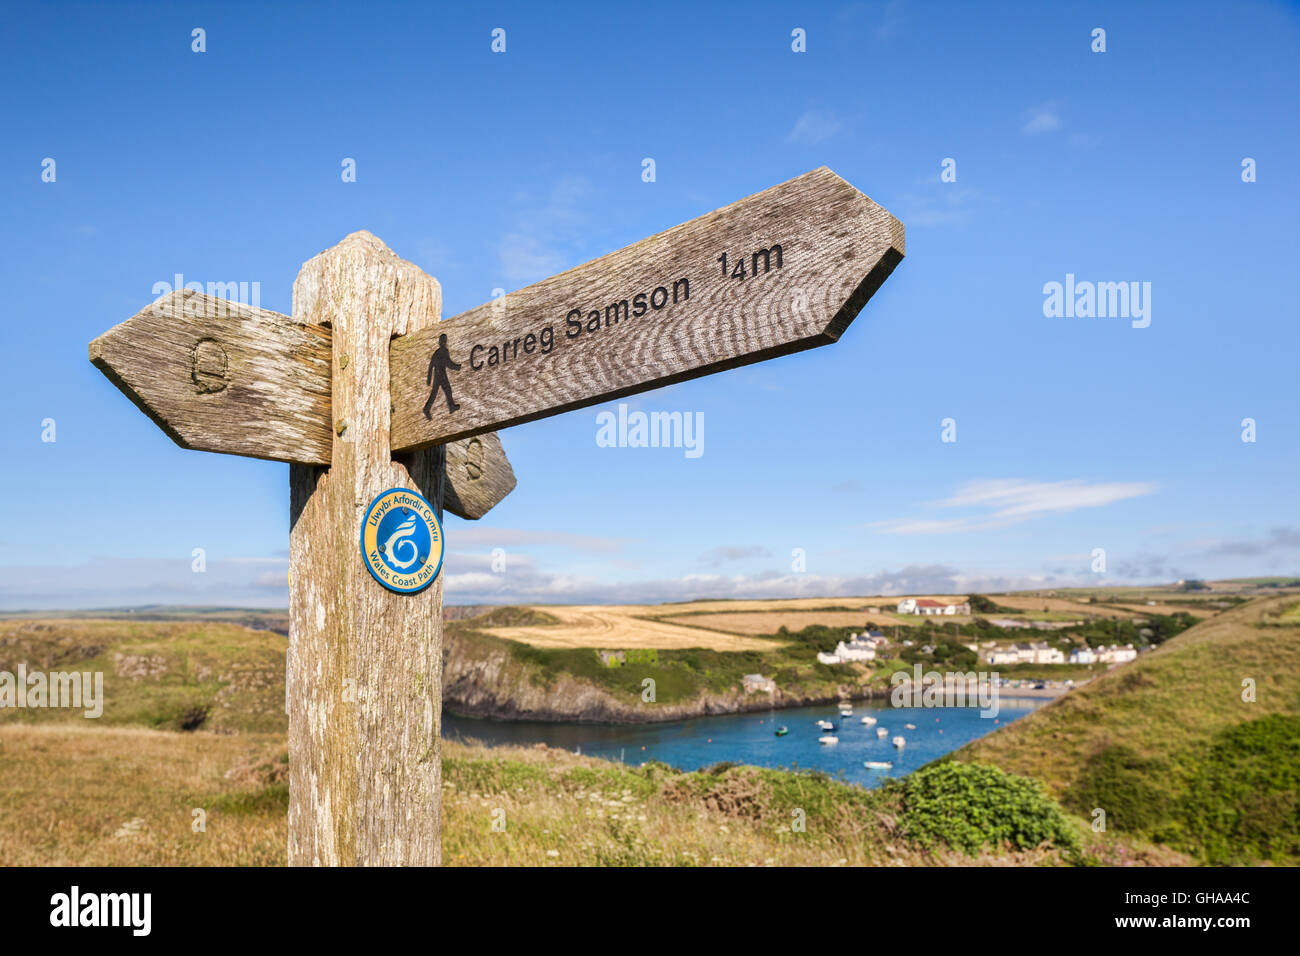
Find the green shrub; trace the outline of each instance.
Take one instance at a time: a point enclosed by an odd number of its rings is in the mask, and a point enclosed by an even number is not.
[[[993,766],[946,761],[932,764],[915,771],[900,784],[903,795],[903,829],[910,839],[927,849],[943,843],[973,855],[986,844],[996,849],[1008,844],[1017,849],[1032,848],[1048,842],[1067,849],[1077,847],[1077,836],[1057,805],[1032,780],[1007,773]]]

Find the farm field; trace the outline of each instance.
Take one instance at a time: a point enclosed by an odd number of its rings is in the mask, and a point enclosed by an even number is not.
[[[1137,612],[1057,597],[1043,597],[1014,594],[998,594],[990,597],[999,605],[1012,608],[1025,613],[1043,612],[1062,613],[1077,617],[1117,618],[1126,619],[1138,616]],[[1155,613],[1155,608],[1143,608],[1148,613]],[[996,617],[1000,615],[993,614],[988,616]]]
[[[658,618],[662,621],[744,635],[765,635],[776,634],[782,626],[792,633],[812,625],[831,627],[862,627],[866,624],[882,627],[892,627],[896,625],[913,626],[914,622],[905,616],[885,615],[868,615],[860,611],[755,610],[740,612],[703,613]],[[943,620],[969,622],[969,617],[951,617]]]
[[[673,622],[647,619],[637,616],[653,609],[641,606],[540,606],[535,609],[554,618],[559,623],[480,628],[485,634],[542,648],[555,649],[567,648],[670,649],[702,648],[719,651],[772,651],[772,642],[736,634],[723,633]]]

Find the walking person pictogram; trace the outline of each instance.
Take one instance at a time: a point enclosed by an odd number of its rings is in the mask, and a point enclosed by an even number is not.
[[[446,370],[461,370],[461,365],[452,361],[447,344],[447,334],[440,334],[438,347],[431,357],[425,384],[432,384],[432,390],[423,410],[426,419],[431,419],[431,409],[440,388],[445,389],[447,403],[449,413],[453,413],[461,406],[453,400],[452,391]]]

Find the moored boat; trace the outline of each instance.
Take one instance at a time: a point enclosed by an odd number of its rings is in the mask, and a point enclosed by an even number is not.
[[[904,737],[900,736],[895,736],[892,740],[893,745],[897,748],[903,748],[906,742]]]
[[[878,737],[882,739],[886,737],[888,733],[887,729],[882,727],[878,727],[876,732]]]
[[[787,735],[789,732],[786,726],[783,725],[775,729],[775,736],[780,737]]]
[[[874,726],[877,722],[877,718],[870,716],[863,716],[861,719],[861,723],[866,726]]]
[[[838,744],[838,737],[832,734],[824,734],[818,738],[818,742],[823,745]]]
[[[882,770],[892,769],[892,762],[878,761],[864,761],[864,768]]]

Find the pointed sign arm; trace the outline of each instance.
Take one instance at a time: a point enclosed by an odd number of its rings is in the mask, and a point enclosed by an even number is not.
[[[89,344],[89,357],[108,379],[182,448],[303,464],[328,465],[334,437],[331,412],[332,337],[328,328],[301,324],[286,315],[189,290],[180,290],[163,296],[130,319],[97,337]],[[448,446],[448,485],[444,505],[449,512],[468,519],[480,518],[515,487],[515,477],[496,434],[486,434]]]
[[[455,440],[835,341],[904,256],[904,228],[896,218],[827,168],[823,167],[417,332],[395,338],[391,346],[392,448],[403,451]]]

